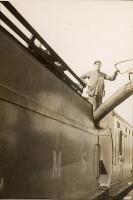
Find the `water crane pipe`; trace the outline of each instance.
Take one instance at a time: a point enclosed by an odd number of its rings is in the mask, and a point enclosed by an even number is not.
[[[94,113],[94,119],[96,123],[100,121],[103,118],[111,111],[120,104],[124,101],[130,96],[133,94],[133,80],[130,81],[126,84],[123,86],[118,90],[106,101],[100,106],[99,107]]]

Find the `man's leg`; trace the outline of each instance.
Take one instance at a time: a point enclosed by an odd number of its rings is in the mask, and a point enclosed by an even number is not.
[[[97,96],[96,98],[97,104],[97,109],[102,103],[102,97],[101,96]]]
[[[93,98],[92,96],[90,100],[93,106],[93,110],[95,111],[102,103],[102,97],[100,96],[94,96]]]
[[[93,111],[95,111],[97,109],[98,105],[97,106],[96,96],[91,97],[90,95],[88,99],[88,100],[93,106]]]
[[[83,93],[82,96],[89,102],[93,105],[93,111],[95,111],[97,109],[98,105],[98,103],[97,96],[92,96],[94,97],[88,96],[88,95]]]

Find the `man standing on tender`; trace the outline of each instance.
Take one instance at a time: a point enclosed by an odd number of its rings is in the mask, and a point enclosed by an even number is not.
[[[112,81],[116,79],[117,73],[118,75],[119,70],[116,70],[112,76],[107,75],[107,74],[100,71],[101,67],[101,61],[95,61],[94,64],[95,70],[93,71],[89,71],[89,72],[85,74],[80,77],[82,81],[86,83],[86,87],[83,90],[82,96],[90,102],[93,106],[93,110],[95,111],[102,103],[102,99],[105,94],[104,83],[104,79]]]

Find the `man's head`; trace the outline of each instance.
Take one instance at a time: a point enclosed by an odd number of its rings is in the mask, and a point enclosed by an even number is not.
[[[98,60],[94,62],[94,64],[95,70],[100,71],[101,65],[101,61]]]

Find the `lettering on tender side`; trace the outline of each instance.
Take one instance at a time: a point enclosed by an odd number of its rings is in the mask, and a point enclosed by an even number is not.
[[[87,153],[85,152],[83,152],[81,156],[82,161],[82,165],[81,170],[83,173],[87,170]]]
[[[58,154],[56,151],[53,151],[53,166],[52,179],[57,179],[61,177],[61,165],[62,153],[60,150]]]

